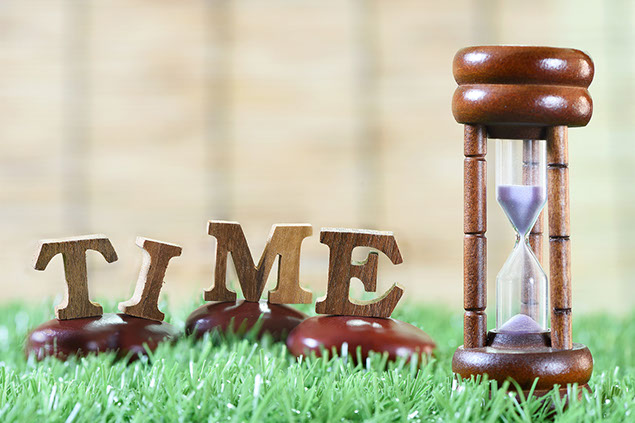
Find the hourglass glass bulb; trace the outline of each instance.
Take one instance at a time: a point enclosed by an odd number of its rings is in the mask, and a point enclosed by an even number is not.
[[[497,276],[497,331],[502,332],[539,332],[547,329],[547,278],[545,273],[529,245],[527,236],[535,223],[546,202],[546,142],[536,140],[499,140],[497,146],[497,165],[496,169],[497,199],[517,234],[516,245]]]

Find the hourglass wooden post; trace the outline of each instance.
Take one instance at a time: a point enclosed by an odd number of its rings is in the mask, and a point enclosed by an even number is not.
[[[566,385],[573,382],[585,387],[592,373],[593,362],[590,352],[584,345],[572,343],[571,333],[571,278],[567,128],[585,126],[592,116],[592,102],[587,88],[593,79],[594,69],[591,58],[580,50],[542,47],[502,46],[465,47],[456,54],[453,65],[454,77],[458,84],[452,103],[454,118],[465,126],[464,202],[464,345],[458,348],[453,359],[453,371],[463,377],[487,374],[491,380],[504,381],[512,377],[525,390],[529,390],[537,377],[536,394],[545,394],[556,384],[561,386],[560,395],[566,394]],[[522,185],[532,185],[539,175],[537,148],[528,148],[538,140],[546,140],[546,165],[549,241],[549,278],[550,328],[521,332],[511,332],[497,329],[487,332],[486,317],[487,268],[486,225],[487,138],[511,140],[522,144]],[[546,298],[542,301],[537,295],[533,280],[522,281],[518,297],[520,314],[532,316],[540,305],[546,313]],[[538,261],[542,263],[543,212],[526,238]]]
[[[485,125],[465,125],[464,170],[464,312],[464,343],[467,348],[484,347],[487,334],[487,317],[485,313],[487,294],[487,247],[486,242],[487,206],[486,202],[487,182],[487,165],[485,157],[487,152],[487,138]]]
[[[544,212],[541,212],[536,223],[532,229],[529,236],[529,241],[532,248],[539,261],[543,264],[543,234]],[[529,181],[536,178],[537,166],[537,161],[536,152],[535,150],[531,152],[523,151],[523,178]]]
[[[551,328],[552,347],[558,349],[572,349],[571,292],[571,259],[569,201],[568,152],[568,128],[564,126],[556,126],[547,129],[548,155],[548,177],[549,225],[550,267]]]

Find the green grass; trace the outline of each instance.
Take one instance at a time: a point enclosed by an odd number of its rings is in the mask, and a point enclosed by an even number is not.
[[[28,329],[50,318],[51,308],[48,303],[36,307],[13,305],[0,306],[0,423],[48,421],[60,422],[161,421],[211,421],[323,421],[502,422],[549,421],[548,410],[537,400],[518,401],[503,389],[493,389],[491,396],[488,385],[471,381],[456,383],[450,371],[451,356],[462,337],[462,316],[460,310],[453,312],[446,309],[400,304],[394,316],[422,327],[438,341],[437,358],[420,369],[403,362],[385,365],[381,356],[375,355],[370,362],[356,367],[344,358],[295,360],[282,345],[265,340],[257,344],[246,340],[215,343],[208,339],[197,344],[186,338],[175,345],[162,345],[148,361],[139,361],[128,365],[110,355],[95,356],[63,363],[50,358],[38,364],[23,357],[23,342]],[[594,393],[584,395],[582,401],[573,401],[565,412],[557,401],[554,419],[560,422],[605,421],[633,421],[635,382],[633,350],[635,335],[635,314],[620,318],[605,315],[575,316],[574,337],[589,346],[595,358],[595,370],[590,383]],[[180,310],[178,314],[168,315],[168,320],[180,326],[189,310]]]

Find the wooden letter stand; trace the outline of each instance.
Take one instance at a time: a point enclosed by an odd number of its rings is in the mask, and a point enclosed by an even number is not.
[[[109,239],[100,234],[63,239],[41,241],[34,268],[44,270],[55,255],[62,254],[67,286],[64,301],[54,309],[57,318],[38,326],[28,336],[25,349],[27,355],[33,354],[39,361],[49,355],[63,360],[70,356],[84,356],[90,353],[114,351],[121,357],[129,357],[133,360],[147,353],[146,348],[153,352],[160,342],[175,338],[178,334],[177,329],[162,321],[164,316],[158,309],[158,299],[166,269],[170,258],[181,255],[181,247],[174,245],[139,237],[136,244],[144,250],[144,260],[133,299],[120,304],[121,314],[103,313],[101,305],[89,301],[86,255],[87,250],[97,250],[110,264],[118,259]]]
[[[535,395],[544,395],[557,384],[562,395],[566,394],[566,385],[574,383],[585,387],[592,373],[593,361],[587,346],[572,343],[571,320],[571,277],[567,135],[568,127],[586,126],[592,115],[592,102],[587,88],[592,81],[594,70],[591,58],[579,50],[541,47],[484,46],[464,48],[455,55],[453,66],[454,76],[458,84],[452,103],[454,118],[465,126],[464,197],[464,345],[458,348],[453,357],[452,370],[464,378],[487,374],[490,380],[504,381],[510,378],[515,380],[523,390],[529,390],[537,378]],[[539,333],[504,333],[496,330],[487,332],[486,315],[486,179],[487,138],[518,140],[547,140],[547,189],[549,233],[549,265],[550,329]],[[542,261],[542,214],[528,237],[537,260]]]
[[[313,294],[300,286],[299,277],[300,252],[302,241],[313,233],[310,224],[286,224],[273,226],[262,255],[256,267],[240,223],[221,221],[209,221],[208,226],[208,233],[217,239],[214,284],[210,291],[205,291],[205,300],[212,301],[200,307],[192,312],[186,321],[186,333],[201,337],[208,332],[214,331],[225,332],[229,331],[241,336],[256,330],[258,338],[267,332],[276,340],[284,339],[293,328],[306,318],[304,314],[284,304],[311,303]],[[226,279],[228,254],[231,254],[241,288],[245,299],[239,301],[235,292],[228,289]],[[268,300],[261,300],[269,274],[275,261],[279,257],[276,289],[268,293]]]
[[[364,230],[336,229],[325,228],[321,232],[321,242],[330,248],[327,295],[316,302],[316,312],[327,316],[317,316],[307,319],[292,331],[287,340],[287,345],[292,354],[299,356],[312,351],[319,357],[324,350],[341,354],[344,348],[348,349],[353,360],[366,359],[370,351],[388,354],[388,360],[396,360],[398,356],[410,357],[417,354],[423,360],[434,350],[435,344],[427,334],[415,326],[390,318],[391,315],[403,293],[403,288],[395,284],[380,298],[369,301],[354,301],[349,297],[350,282],[353,277],[360,279],[367,292],[375,292],[377,280],[378,252],[371,252],[366,261],[359,263],[351,263],[351,256],[355,247],[367,247],[374,248],[384,253],[395,264],[401,264],[402,258],[395,239],[392,233]],[[359,347],[361,357],[356,356]]]

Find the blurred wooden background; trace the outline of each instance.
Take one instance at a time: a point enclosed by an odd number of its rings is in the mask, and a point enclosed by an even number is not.
[[[89,262],[90,287],[95,297],[122,300],[131,295],[141,259],[134,237],[140,235],[181,244],[185,252],[169,266],[165,291],[173,302],[199,298],[212,281],[214,239],[206,235],[206,221],[212,217],[241,221],[256,260],[272,223],[308,222],[314,225],[314,236],[304,242],[301,270],[303,281],[321,294],[325,290],[328,249],[319,243],[320,226],[366,227],[394,231],[406,262],[393,267],[386,258],[380,262],[380,290],[397,280],[406,286],[406,302],[444,302],[461,311],[462,296],[462,127],[451,118],[450,102],[455,86],[451,72],[452,55],[462,46],[477,44],[531,44],[575,47],[587,51],[596,61],[596,76],[591,88],[596,110],[588,128],[570,130],[574,310],[627,310],[632,307],[635,266],[635,132],[633,128],[635,87],[635,8],[631,1],[517,0],[380,1],[376,0],[233,1],[221,0],[1,0],[0,5],[0,239],[1,299],[32,298],[59,295],[63,289],[61,261],[58,257],[43,274],[30,268],[37,239],[103,232],[111,238],[121,260],[110,266],[95,255]],[[490,296],[493,300],[495,276],[513,246],[513,233],[489,190],[489,262]]]

